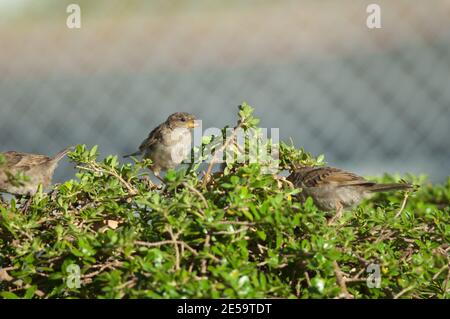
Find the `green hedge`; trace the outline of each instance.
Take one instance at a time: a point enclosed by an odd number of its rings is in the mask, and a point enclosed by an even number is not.
[[[204,183],[198,166],[167,172],[164,185],[154,185],[148,177],[147,163],[120,164],[117,156],[109,156],[103,161],[97,161],[97,150],[79,146],[69,157],[79,168],[78,178],[56,186],[47,194],[41,191],[34,196],[29,210],[23,211],[15,198],[0,207],[0,295],[5,298],[293,298],[328,298],[343,297],[346,291],[356,298],[449,298],[449,290],[450,178],[445,185],[431,185],[422,178],[404,177],[422,187],[409,195],[403,209],[404,193],[382,194],[349,212],[335,225],[327,225],[327,214],[318,210],[309,199],[304,205],[297,202],[294,195],[301,190],[291,188],[287,182],[273,175],[261,173],[262,165],[254,164],[228,166],[223,173],[214,173],[208,183]],[[281,144],[280,163],[284,169],[301,160],[305,164],[322,164],[323,156],[318,161],[301,150]],[[258,121],[252,117],[250,108],[246,107],[239,112],[241,127],[254,127]],[[379,287],[369,288],[367,281],[375,283],[369,268],[381,270]],[[386,176],[379,181],[393,181],[394,177]],[[205,139],[203,148],[212,140]]]

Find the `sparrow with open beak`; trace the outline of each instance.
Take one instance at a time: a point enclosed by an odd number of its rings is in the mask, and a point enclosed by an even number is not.
[[[336,215],[332,218],[330,222],[337,220],[342,214],[344,209],[351,208],[357,205],[363,200],[370,197],[377,192],[381,192],[399,190],[407,190],[412,188],[412,184],[402,183],[381,184],[369,181],[358,175],[339,169],[331,167],[309,167],[304,166],[296,168],[294,172],[287,177],[288,181],[292,182],[295,187],[303,189],[299,195],[300,200],[304,201],[307,197],[311,197],[318,208],[324,211],[336,211]]]
[[[16,195],[34,195],[36,192],[40,183],[45,189],[51,185],[54,172],[59,162],[74,147],[69,147],[57,153],[54,157],[50,157],[42,155],[23,153],[12,151],[2,153],[5,161],[0,168],[0,192],[4,192]],[[22,173],[26,178],[25,180],[15,181],[14,176],[19,173]]]
[[[187,158],[190,152],[192,147],[191,143],[192,137],[191,129],[197,126],[196,118],[191,114],[183,112],[178,112],[169,116],[165,122],[161,124],[151,131],[147,138],[141,144],[138,151],[132,154],[123,157],[137,156],[139,155],[152,160],[151,169],[157,177],[161,171],[174,168]]]

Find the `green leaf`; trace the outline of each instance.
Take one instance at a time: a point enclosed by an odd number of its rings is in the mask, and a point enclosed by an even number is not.
[[[3,291],[4,292],[0,292],[0,296],[6,299],[20,299],[20,297],[15,294],[11,292]]]

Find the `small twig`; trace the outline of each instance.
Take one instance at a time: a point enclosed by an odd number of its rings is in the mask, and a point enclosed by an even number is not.
[[[190,251],[193,255],[197,256],[199,255],[197,251],[189,245],[186,243],[182,241],[179,241],[180,244]]]
[[[413,285],[411,286],[406,288],[401,291],[393,297],[393,299],[397,299],[407,292],[415,288],[415,285]]]
[[[219,263],[220,261],[221,260],[212,254],[211,253],[207,253],[207,256],[213,260],[214,262]]]
[[[113,268],[118,267],[122,265],[122,262],[116,261],[112,262],[110,262],[106,264],[93,266],[90,268],[95,268],[99,267],[100,269],[98,270],[82,276],[82,279],[88,279],[93,277],[104,271],[105,269],[110,268],[115,269]]]
[[[447,269],[449,269],[449,265],[444,265],[432,278],[432,280],[436,280],[439,275],[444,271]]]
[[[266,265],[267,263],[268,265],[268,261],[264,261],[259,263],[256,265],[259,267]]]
[[[405,192],[404,198],[401,206],[399,211],[398,212],[395,216],[395,218],[398,218],[400,216],[406,205],[408,197],[409,197],[409,192]]]
[[[117,290],[119,290],[123,288],[131,288],[135,286],[137,282],[137,280],[138,279],[134,278],[114,288]]]
[[[447,293],[448,285],[448,284],[450,280],[450,256],[447,255],[446,257],[447,259],[448,265],[447,263],[448,270],[446,280],[445,279],[443,290],[445,295]],[[448,248],[444,250],[445,249],[441,248],[443,250],[446,252],[448,252],[447,251],[449,247],[446,247]]]
[[[265,249],[267,252],[268,248],[258,243],[257,246],[259,250],[260,254],[263,254]]]
[[[185,246],[181,244],[180,243],[181,251],[181,256],[184,256],[185,250]]]
[[[362,282],[367,282],[367,279],[361,278],[348,278],[350,279],[345,279],[346,284],[347,283]]]
[[[247,231],[250,228],[245,226],[237,230],[233,231],[220,231],[214,232],[214,235],[232,235]]]
[[[13,225],[13,228],[16,230],[22,235],[28,238],[30,241],[33,240],[33,237],[25,231],[18,227],[19,226]]]
[[[354,297],[348,292],[346,284],[346,280],[339,266],[336,261],[333,261],[333,266],[336,277],[336,280],[341,290],[341,296],[346,299],[353,299]]]
[[[208,252],[210,245],[210,240],[211,236],[208,234],[207,233],[205,240],[204,246],[204,250],[207,250]],[[202,274],[206,274],[207,270],[207,263],[206,259],[202,259],[201,266],[201,272]]]
[[[171,225],[167,230],[172,239],[173,244],[175,248],[175,254],[176,260],[175,269],[178,270],[180,269],[180,253],[177,241],[178,237],[178,233],[177,235],[174,235]]]
[[[133,187],[126,181],[116,172],[114,171],[110,171],[102,168],[97,165],[90,163],[89,163],[91,167],[87,167],[79,165],[78,164],[77,168],[93,172],[101,173],[110,175],[116,178],[121,182],[131,195],[134,195],[138,193],[136,189]]]
[[[239,221],[219,221],[215,223],[218,224],[223,224],[228,225],[226,224],[234,225],[238,225],[251,226],[256,225],[256,223]]]
[[[207,201],[201,192],[196,189],[188,184],[189,183],[183,182],[182,185],[189,189],[191,191],[198,195],[198,196],[203,202],[208,209],[209,207],[208,203]]]
[[[357,280],[361,279],[359,278],[362,273],[366,271],[365,267],[364,269],[363,267],[353,278],[349,279],[346,280],[348,281]],[[365,278],[364,280],[366,280]]]
[[[33,274],[35,274],[42,277],[48,278],[50,276],[48,274],[41,272],[36,272]]]
[[[148,247],[158,247],[169,244],[173,244],[175,242],[172,240],[163,240],[165,241],[153,242],[135,241],[134,243],[137,245]],[[177,243],[180,243],[178,240]]]
[[[444,289],[443,287],[444,294],[446,294],[448,289],[448,284],[450,280],[450,262],[448,265],[448,270],[446,279],[444,285]]]
[[[375,243],[378,243],[386,239],[394,233],[393,231],[387,229],[387,226],[385,226],[381,229],[379,237],[375,240]],[[406,206],[407,200],[409,196],[409,194],[410,193],[406,192],[401,206],[399,210],[395,216],[395,218],[398,218],[401,214]]]
[[[176,244],[183,245],[186,249],[190,251],[196,256],[198,255],[198,252],[193,248],[186,243],[182,241],[164,240],[165,241],[155,242],[151,242],[137,241],[133,242],[137,245],[148,247],[159,247],[165,245],[171,245]]]
[[[308,287],[311,287],[311,283],[309,275],[305,270],[304,274],[306,281],[308,285]]]
[[[393,231],[389,230],[385,227],[383,227],[380,232],[380,234],[378,238],[374,241],[375,244],[380,242],[388,238],[394,233]]]
[[[212,159],[211,160],[207,170],[203,178],[203,182],[202,187],[205,187],[206,185],[209,181],[212,170],[214,165],[216,164],[218,159],[218,155],[223,153],[223,152],[234,139],[238,133],[238,129],[241,128],[241,127],[243,123],[239,120],[238,125],[234,128],[232,133],[230,136],[220,148],[214,154]]]

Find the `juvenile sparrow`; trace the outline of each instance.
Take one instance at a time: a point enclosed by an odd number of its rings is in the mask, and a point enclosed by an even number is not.
[[[336,211],[336,216],[332,218],[332,222],[341,216],[343,209],[350,208],[356,206],[365,198],[370,198],[373,193],[380,192],[398,190],[406,190],[412,188],[412,184],[402,183],[380,184],[369,181],[358,175],[339,169],[331,167],[305,167],[297,167],[294,172],[287,177],[288,181],[292,182],[295,187],[301,188],[300,198],[303,202],[307,197],[311,197],[318,208],[324,211]]]
[[[161,170],[166,170],[177,167],[188,156],[191,149],[191,140],[192,138],[191,129],[197,126],[196,119],[192,114],[182,112],[178,112],[169,116],[165,122],[161,124],[151,131],[147,138],[141,144],[138,151],[132,154],[123,157],[137,156],[141,155],[145,158],[152,159],[151,169],[157,177]]]
[[[4,192],[16,195],[34,195],[41,183],[44,188],[50,186],[54,172],[59,162],[67,153],[73,149],[72,146],[61,151],[53,157],[49,157],[42,155],[23,153],[12,151],[1,153],[5,159],[4,163],[0,168],[0,192]],[[14,181],[13,178],[17,173],[22,173],[28,178],[24,181]]]

